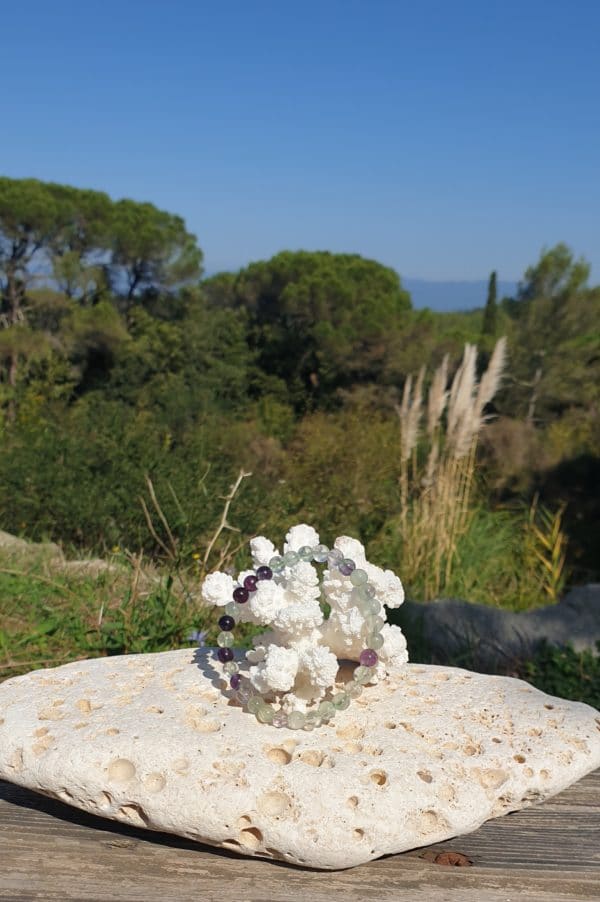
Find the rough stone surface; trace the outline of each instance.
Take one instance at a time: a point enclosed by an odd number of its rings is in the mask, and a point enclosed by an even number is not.
[[[600,717],[592,708],[545,695],[522,681],[436,666],[408,665],[386,682],[370,687],[329,725],[308,733],[261,725],[221,693],[212,650],[183,650],[158,654],[106,658],[79,662],[11,679],[0,685],[0,776],[96,814],[241,852],[323,869],[345,868],[384,855],[436,842],[476,829],[484,820],[545,799],[600,765]]]
[[[423,640],[429,652],[440,662],[451,660],[468,660],[471,666],[484,669],[511,666],[514,662],[531,657],[543,642],[557,646],[572,645],[576,651],[589,650],[595,652],[600,639],[600,584],[589,584],[570,590],[559,603],[524,612],[515,612],[455,599],[442,599],[429,603],[406,602],[395,617],[409,637],[416,634]]]

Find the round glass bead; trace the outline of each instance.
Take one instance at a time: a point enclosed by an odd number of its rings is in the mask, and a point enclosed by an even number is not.
[[[273,579],[273,570],[269,566],[263,565],[257,568],[256,572],[256,576],[259,581],[268,580]]]
[[[345,576],[350,576],[356,567],[355,563],[350,559],[343,559],[341,563],[338,566],[339,571]]]
[[[244,705],[248,702],[253,695],[253,690],[251,686],[247,683],[242,682],[242,683],[237,691],[237,697],[241,704]]]
[[[219,619],[218,624],[219,628],[224,631],[230,631],[234,629],[235,623],[235,619],[228,615],[224,615]]]
[[[283,559],[285,566],[290,567],[295,566],[299,562],[299,558],[298,554],[294,551],[289,551],[284,554]]]
[[[224,672],[229,675],[233,675],[239,671],[239,666],[233,659],[232,661],[226,662],[223,667]]]
[[[236,587],[233,592],[233,598],[236,603],[241,604],[248,602],[249,593],[247,589],[243,587]]]
[[[316,562],[320,563],[324,563],[327,559],[329,551],[328,546],[321,544],[318,545],[313,548],[313,557]]]
[[[305,723],[305,729],[315,727],[320,725],[321,721],[318,711],[314,710],[308,712],[306,716]]]
[[[311,546],[306,546],[301,547],[298,552],[299,559],[304,562],[308,562],[312,561],[313,554],[313,550]]]
[[[256,717],[259,722],[264,723],[271,723],[273,720],[275,712],[271,706],[267,704],[263,704],[256,713]]]
[[[250,592],[256,591],[257,583],[257,576],[253,575],[249,575],[245,577],[243,584],[246,589]]]
[[[363,690],[363,685],[353,680],[349,682],[345,685],[345,691],[351,699],[358,698],[362,694]]]
[[[372,632],[380,632],[384,625],[385,625],[385,621],[382,617],[378,616],[372,616],[371,621],[372,619]]]
[[[332,704],[336,710],[344,710],[349,707],[350,703],[350,698],[346,692],[343,691],[336,694],[332,697]]]
[[[362,586],[366,584],[368,580],[368,576],[366,572],[359,568],[353,571],[350,576],[350,580],[353,586]]]
[[[353,676],[354,676],[354,681],[363,685],[369,682],[372,677],[372,674],[370,668],[365,666],[361,664],[361,665],[355,668]]]
[[[218,649],[217,656],[219,661],[224,664],[225,663],[232,660],[234,656],[232,649],[228,647],[221,647]]]
[[[250,713],[256,714],[260,708],[264,705],[264,699],[259,695],[252,695],[249,699],[247,703],[247,708]]]
[[[369,597],[373,597],[376,595],[376,591],[377,591],[375,587],[372,583],[367,583],[364,587],[364,591],[367,596]]]
[[[374,615],[378,615],[381,610],[381,606],[379,601],[375,598],[371,598],[368,603],[369,607],[368,608],[369,612]]]
[[[269,566],[274,573],[278,573],[282,571],[285,565],[283,557],[280,555],[276,555],[269,560]]]
[[[335,708],[331,701],[325,700],[320,703],[318,710],[319,715],[324,719],[329,719],[334,716],[335,712]]]
[[[305,716],[302,712],[298,711],[293,711],[288,714],[287,719],[287,724],[290,729],[303,729],[305,721]]]
[[[225,632],[225,631],[218,634],[217,639],[217,645],[221,648],[231,648],[234,643],[234,638],[231,632]]]
[[[330,550],[327,556],[327,562],[330,567],[339,567],[339,565],[344,560],[343,555],[339,550],[334,548]]]
[[[375,650],[379,649],[383,646],[384,642],[383,636],[379,633],[375,633],[370,636],[368,640],[370,648],[375,649]]]
[[[225,614],[229,616],[234,618],[239,616],[239,609],[236,604],[236,603],[232,601],[227,604],[224,608]]]
[[[278,711],[274,713],[272,722],[273,726],[280,728],[287,726],[287,714],[282,711]]]
[[[239,673],[233,673],[230,677],[230,685],[233,690],[238,690],[241,682],[241,678]]]
[[[371,601],[371,597],[367,593],[365,590],[367,585],[356,586],[352,591],[352,597],[356,604],[361,604],[359,603],[367,604]]]
[[[379,659],[377,653],[372,648],[367,648],[362,651],[359,658],[360,664],[364,666],[369,668],[374,667],[377,663]]]

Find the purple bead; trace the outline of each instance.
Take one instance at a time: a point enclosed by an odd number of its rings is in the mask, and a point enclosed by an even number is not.
[[[241,677],[239,673],[235,673],[231,675],[230,681],[230,685],[233,690],[237,690],[239,688],[241,681]]]
[[[217,656],[221,663],[225,663],[232,660],[234,656],[234,654],[231,648],[224,647],[218,649]]]
[[[228,615],[224,615],[219,619],[218,624],[219,628],[224,631],[230,631],[234,628],[235,624],[234,618]]]
[[[355,566],[353,562],[347,559],[346,559],[339,563],[338,568],[340,572],[343,576],[348,576],[352,573],[355,568]]]
[[[248,575],[244,580],[243,584],[246,589],[250,592],[256,591],[258,577],[254,575]]]
[[[273,575],[273,570],[268,566],[264,565],[257,568],[256,575],[258,580],[268,580],[272,579]]]
[[[235,602],[242,604],[247,602],[249,597],[249,593],[247,589],[241,586],[234,589],[233,594],[233,598]]]
[[[365,649],[361,652],[359,660],[361,665],[367,667],[374,667],[377,663],[379,659],[377,653],[372,649]]]

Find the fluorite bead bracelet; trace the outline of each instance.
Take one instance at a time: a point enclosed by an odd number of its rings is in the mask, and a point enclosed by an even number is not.
[[[375,596],[377,590],[368,582],[368,574],[338,550],[320,544],[315,546],[303,546],[297,552],[291,551],[272,557],[268,565],[260,566],[233,590],[232,598],[218,622],[221,631],[216,639],[219,649],[217,655],[236,698],[244,708],[255,716],[259,722],[292,729],[303,729],[309,731],[332,719],[337,711],[346,709],[353,698],[360,696],[366,683],[371,680],[373,669],[379,661],[377,651],[385,643],[380,631],[385,621],[380,615],[381,607]],[[327,563],[330,569],[337,569],[343,577],[348,577],[353,587],[353,596],[359,609],[365,617],[371,631],[351,680],[329,700],[321,701],[316,708],[305,713],[298,710],[289,712],[275,708],[240,674],[232,648],[234,642],[233,633],[239,606],[246,603],[261,581],[273,579],[275,575],[302,562]]]

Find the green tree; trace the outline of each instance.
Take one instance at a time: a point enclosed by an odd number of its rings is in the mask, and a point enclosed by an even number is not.
[[[146,292],[157,293],[170,291],[192,281],[198,280],[201,275],[202,252],[197,246],[195,236],[188,232],[181,217],[164,212],[149,203],[140,203],[129,200],[121,200],[114,205],[109,226],[110,261],[109,266],[112,287],[116,294],[124,295],[129,302]]]
[[[494,270],[490,275],[489,279],[487,299],[484,311],[482,329],[482,335],[486,336],[495,337],[497,329],[497,275]]]
[[[248,314],[250,347],[256,352],[258,365],[267,378],[260,390],[277,390],[288,395],[299,408],[330,395],[335,390],[357,382],[378,380],[384,370],[390,352],[392,336],[401,329],[411,305],[408,293],[403,290],[397,273],[379,263],[354,255],[324,252],[286,251],[265,262],[254,263],[238,273],[233,284],[230,278],[219,276],[204,283],[205,292],[213,303],[244,308]]]

